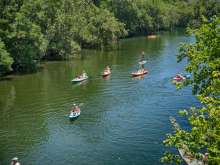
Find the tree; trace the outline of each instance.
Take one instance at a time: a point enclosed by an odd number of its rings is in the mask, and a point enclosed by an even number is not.
[[[193,78],[190,83],[192,84],[193,88],[193,92],[196,94],[201,94],[205,96],[219,96],[220,88],[219,70],[220,68],[220,58],[219,54],[220,50],[219,44],[220,46],[220,26],[219,28],[220,22],[219,17],[213,17],[210,21],[203,19],[204,23],[199,30],[190,30],[195,36],[196,42],[191,44],[183,44],[180,48],[180,53],[178,57],[179,61],[186,57],[189,61],[187,66],[185,70],[193,74]]]
[[[193,93],[198,94],[198,98],[201,102],[203,106],[202,108],[192,108],[188,110],[180,111],[180,115],[184,116],[188,121],[190,128],[189,130],[185,130],[179,125],[175,119],[172,119],[171,122],[174,130],[173,134],[168,134],[166,140],[164,140],[165,145],[170,147],[174,147],[179,150],[183,150],[186,157],[188,157],[191,159],[204,160],[206,154],[208,154],[208,159],[206,160],[209,164],[214,165],[220,164],[220,105],[220,101],[219,97],[220,91],[220,47],[219,49],[220,41],[220,17],[214,17],[210,20],[204,20],[200,28],[192,31],[195,36],[196,42],[191,44],[183,44],[180,48],[179,60],[186,58],[188,59],[188,63],[185,70],[189,72],[193,75],[189,82],[193,87]],[[169,162],[177,164],[181,162],[181,157],[174,153],[167,152],[161,160],[164,162]]]
[[[32,71],[36,69],[37,60],[41,59],[42,53],[45,49],[45,44],[46,42],[41,32],[41,28],[36,24],[30,20],[31,19],[25,15],[27,11],[24,6],[30,1],[23,2],[23,0],[13,0],[9,1],[3,0],[0,4],[1,11],[0,12],[0,26],[1,24],[0,36],[5,45],[5,48],[9,54],[13,59],[12,67],[14,71],[22,71],[20,72]]]
[[[171,30],[175,27],[180,26],[185,26],[190,22],[200,22],[200,16],[203,14],[210,16],[220,11],[220,5],[214,0],[203,1],[195,0],[190,1],[186,0],[137,0],[139,1],[130,0],[56,0],[0,0],[0,37],[5,46],[3,47],[13,59],[12,67],[14,71],[24,72],[35,71],[41,59],[67,59],[70,55],[75,54],[82,48],[95,48],[101,49],[113,45],[118,39],[126,36],[128,31],[129,35],[147,34],[161,30]]]
[[[6,73],[11,70],[11,66],[13,62],[13,60],[10,56],[10,55],[5,48],[5,46],[3,42],[1,41],[1,37],[0,39],[0,75],[4,75],[2,74]]]
[[[97,7],[92,1],[86,0],[34,0],[9,0],[11,1],[3,0],[0,3],[0,36],[5,46],[4,48],[14,60],[12,65],[13,71],[26,72],[35,71],[41,59],[65,59],[71,55],[77,53],[82,48],[99,48],[107,46],[126,34],[123,23],[120,23],[108,10]]]
[[[28,17],[26,17],[21,8],[21,12],[20,12],[16,14],[15,23],[13,23],[12,27],[13,31],[9,36],[10,42],[13,46],[9,47],[9,51],[14,60],[14,62],[12,66],[15,71],[26,72],[31,72],[36,70],[37,68],[37,64],[44,54],[47,47],[47,41],[41,31],[41,30],[40,26],[31,21]]]

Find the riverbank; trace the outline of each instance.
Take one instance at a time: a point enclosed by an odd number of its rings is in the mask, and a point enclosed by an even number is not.
[[[0,76],[10,71],[19,72],[26,72],[35,71],[40,60],[47,57],[54,58],[59,57],[63,60],[70,55],[75,53],[82,48],[105,48],[120,38],[124,38],[126,35],[131,36],[135,36],[141,34],[149,34],[163,30],[172,30],[177,27],[185,27],[189,24],[199,26],[203,15],[209,17],[219,13],[220,8],[218,3],[214,1],[209,1],[205,3],[196,0],[184,2],[180,0],[174,1],[166,1],[161,0],[160,2],[146,0],[140,1],[99,1],[75,0],[74,2],[71,0],[62,1],[58,0],[56,4],[46,1],[40,0],[36,2],[28,1],[21,1],[13,3],[2,3],[0,7],[2,9],[0,13],[1,19],[0,24],[2,28],[0,32]]]
[[[45,58],[41,60],[39,60],[40,62],[35,70],[31,72],[15,72],[11,71],[1,76],[0,77],[0,81],[6,79],[11,79],[9,78],[14,76],[12,75],[26,75],[39,72],[40,71],[43,69],[44,69],[44,64],[48,62],[68,61],[77,60],[80,58],[83,58],[83,52],[88,50],[95,51],[102,51],[102,52],[106,51],[108,52],[120,50],[122,49],[121,44],[123,41],[124,40],[131,39],[139,37],[146,37],[146,43],[148,39],[155,39],[159,39],[160,36],[167,33],[171,33],[179,35],[180,34],[184,34],[186,33],[184,28],[177,28],[170,31],[160,31],[156,33],[154,33],[154,35],[145,35],[129,36],[125,37],[127,38],[122,38],[116,43],[115,43],[113,47],[101,50],[102,49],[94,49],[96,48],[90,49],[82,49],[73,55],[69,56],[67,56],[64,58],[60,56],[55,57],[55,58],[52,56],[48,58]],[[142,51],[141,49],[140,52]],[[153,36],[153,38],[151,37]]]

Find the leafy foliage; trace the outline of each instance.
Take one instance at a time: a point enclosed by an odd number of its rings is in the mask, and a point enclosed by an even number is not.
[[[186,71],[192,73],[193,77],[191,83],[193,87],[194,92],[205,95],[214,95],[219,96],[220,88],[220,58],[219,54],[220,50],[219,44],[220,46],[220,19],[214,16],[209,24],[209,21],[204,19],[204,24],[200,28],[200,30],[191,30],[191,33],[194,33],[196,41],[195,43],[189,45],[184,43],[180,48],[180,53],[178,57],[179,61],[186,57],[188,60],[188,64],[186,67]]]
[[[10,1],[4,0],[0,2],[0,37],[1,37],[9,56],[13,58],[13,62],[12,67],[14,71],[27,72],[36,70],[37,65],[42,58],[57,59],[64,59],[71,55],[76,53],[83,47],[90,47],[101,48],[110,44],[114,41],[117,41],[119,37],[126,35],[126,32],[124,28],[124,24],[119,22],[108,10],[99,8],[89,1],[87,0],[56,0],[29,0],[25,1],[21,0],[12,0]]]
[[[204,1],[196,0],[189,1],[183,0],[140,0],[136,1],[132,0],[46,0],[0,0],[0,37],[5,46],[4,48],[13,61],[12,67],[13,71],[26,72],[35,71],[41,59],[65,59],[81,50],[81,48],[95,48],[102,49],[113,45],[117,43],[118,39],[127,36],[127,30],[129,35],[145,34],[161,30],[171,30],[175,27],[181,26],[185,26],[189,23],[194,24],[199,24],[201,15],[211,16],[219,11],[219,4],[213,0]],[[2,69],[6,71],[7,67]]]
[[[4,44],[1,40],[0,38],[0,75],[5,74],[3,73],[7,73],[6,72],[11,70],[11,64],[13,63],[13,59],[9,56],[9,54],[5,48],[5,45]]]
[[[171,121],[174,130],[173,134],[168,134],[166,140],[164,141],[165,145],[170,147],[174,147],[178,149],[184,149],[186,155],[192,158],[197,159],[204,159],[205,153],[208,153],[208,164],[220,164],[220,105],[219,93],[220,91],[220,58],[219,54],[220,50],[219,48],[220,42],[220,18],[215,16],[210,21],[204,20],[204,22],[200,28],[195,30],[190,30],[195,36],[196,42],[192,44],[183,44],[180,48],[179,60],[186,58],[188,59],[188,63],[185,69],[193,75],[190,82],[193,86],[193,91],[199,94],[198,98],[204,106],[201,108],[192,108],[189,110],[180,111],[180,115],[181,115],[187,119],[191,129],[189,130],[184,130],[173,118]],[[179,163],[179,159],[172,159],[179,156],[171,153],[166,153],[161,161],[173,163],[171,162]]]
[[[210,17],[220,12],[220,4],[214,0],[193,0],[189,1],[185,0],[140,0],[136,1],[130,0],[100,0],[100,3],[96,2],[100,7],[109,9],[121,22],[125,23],[126,28],[129,32],[129,35],[144,34],[155,32],[159,30],[171,30],[175,27],[186,27],[188,24],[195,25],[199,24],[201,20],[201,16],[204,15]]]

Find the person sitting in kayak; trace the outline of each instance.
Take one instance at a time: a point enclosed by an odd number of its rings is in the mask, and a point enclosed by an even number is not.
[[[110,67],[108,65],[106,68],[107,71],[110,71]]]
[[[75,104],[74,104],[72,109],[71,112],[78,112],[80,110],[79,106],[78,106]]]
[[[177,74],[175,77],[179,79],[185,79],[185,77],[180,74]]]
[[[71,110],[71,112],[74,112],[76,108],[76,104],[73,104],[73,106]]]
[[[109,73],[111,69],[110,68],[109,66],[106,66],[105,70],[103,71]]]
[[[10,165],[22,165],[18,162],[18,158],[16,157],[14,157],[11,161]]]
[[[77,112],[81,111],[80,110],[79,106],[76,106],[74,111]]]
[[[179,82],[184,81],[186,78],[180,74],[175,74],[177,75],[173,77],[174,83],[175,81]]]

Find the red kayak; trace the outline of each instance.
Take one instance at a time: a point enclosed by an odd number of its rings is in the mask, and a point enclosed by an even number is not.
[[[186,79],[185,77],[179,74],[177,74],[173,79],[173,80],[178,81],[182,81]]]
[[[138,76],[144,75],[148,73],[148,71],[146,70],[141,70],[143,71],[132,72],[131,74],[133,77]]]

